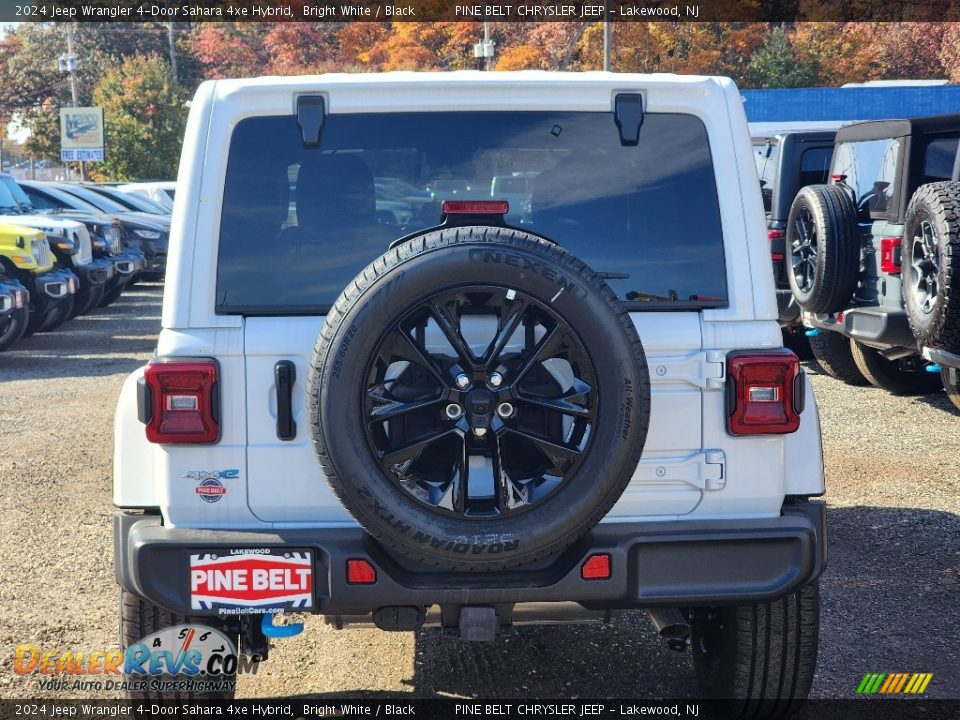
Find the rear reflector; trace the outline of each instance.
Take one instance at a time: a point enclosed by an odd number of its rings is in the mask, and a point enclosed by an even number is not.
[[[178,360],[168,359],[151,361],[144,371],[144,381],[149,389],[148,396],[149,410],[147,414],[146,435],[150,442],[165,444],[199,444],[216,442],[219,438],[220,430],[218,420],[217,396],[218,366],[215,360],[207,359],[188,359]]]
[[[881,271],[886,274],[897,274],[901,272],[901,267],[902,239],[898,237],[883,237],[881,240]]]
[[[758,351],[731,354],[728,358],[728,430],[733,435],[782,434],[795,432],[799,428],[804,392],[803,377],[797,356],[788,351]]]
[[[441,207],[444,214],[507,214],[509,207],[508,201],[459,200],[447,200],[443,202]]]
[[[609,579],[611,576],[611,559],[609,554],[596,554],[589,557],[584,563],[581,568],[581,577],[586,580],[603,579]]]
[[[363,559],[351,559],[347,561],[347,582],[350,584],[372,584],[376,582],[377,578],[376,570],[369,562]]]

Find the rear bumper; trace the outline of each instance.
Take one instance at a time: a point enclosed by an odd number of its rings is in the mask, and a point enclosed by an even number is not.
[[[360,616],[384,607],[576,602],[590,609],[610,609],[735,604],[774,600],[816,579],[827,565],[825,506],[817,501],[787,505],[779,518],[600,524],[589,536],[548,565],[532,569],[490,573],[419,572],[400,565],[359,528],[338,528],[261,532],[172,529],[163,526],[159,517],[119,513],[114,514],[114,547],[116,578],[121,587],[177,613],[216,614],[190,609],[190,554],[229,553],[231,549],[268,547],[312,550],[314,559],[314,599],[312,611],[327,615]],[[348,585],[345,571],[347,559],[365,559],[377,569],[377,582],[370,585]],[[583,580],[579,570],[588,557],[598,553],[610,554],[610,579]]]
[[[906,314],[903,310],[898,310],[879,307],[861,307],[843,311],[842,320],[838,321],[836,316],[816,315],[804,317],[804,323],[813,327],[839,332],[863,343],[883,349],[899,347],[909,348],[916,347],[916,341],[910,329]]]

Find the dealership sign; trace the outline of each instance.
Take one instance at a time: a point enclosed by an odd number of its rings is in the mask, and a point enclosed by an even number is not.
[[[102,107],[73,107],[60,109],[61,140],[61,162],[77,161],[104,161],[104,116]]]
[[[216,610],[221,614],[265,613],[285,610],[302,610],[313,606],[313,570],[312,553],[305,551],[294,552],[283,550],[243,548],[226,550],[218,554],[195,554],[190,556],[190,579],[191,607],[196,610]]]

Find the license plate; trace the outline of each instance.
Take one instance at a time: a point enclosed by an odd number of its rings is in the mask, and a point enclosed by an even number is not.
[[[314,573],[312,551],[265,548],[234,548],[208,553],[191,554],[189,577],[192,610],[214,610],[222,615],[262,614],[272,612],[308,610],[313,607]]]

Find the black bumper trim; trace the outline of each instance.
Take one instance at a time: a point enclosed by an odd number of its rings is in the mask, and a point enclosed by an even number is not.
[[[916,341],[910,329],[906,314],[903,310],[886,309],[878,307],[850,308],[843,313],[842,322],[838,322],[834,317],[822,315],[815,316],[812,323],[815,327],[839,332],[846,336],[870,345],[884,348],[903,347],[916,347]]]
[[[780,518],[601,524],[581,543],[541,569],[478,574],[415,572],[396,563],[360,527],[260,532],[178,529],[164,528],[159,517],[117,512],[114,516],[114,547],[116,579],[124,588],[170,610],[183,613],[216,614],[189,609],[189,554],[241,547],[289,547],[313,549],[315,556],[315,612],[330,615],[363,615],[385,606],[451,605],[575,601],[591,609],[738,604],[777,599],[818,578],[827,564],[825,505],[819,502],[803,502],[785,506]],[[348,585],[345,576],[346,559],[366,558],[376,566],[378,581],[372,585]],[[612,576],[609,580],[584,580],[579,576],[581,563],[593,553],[610,553]]]

